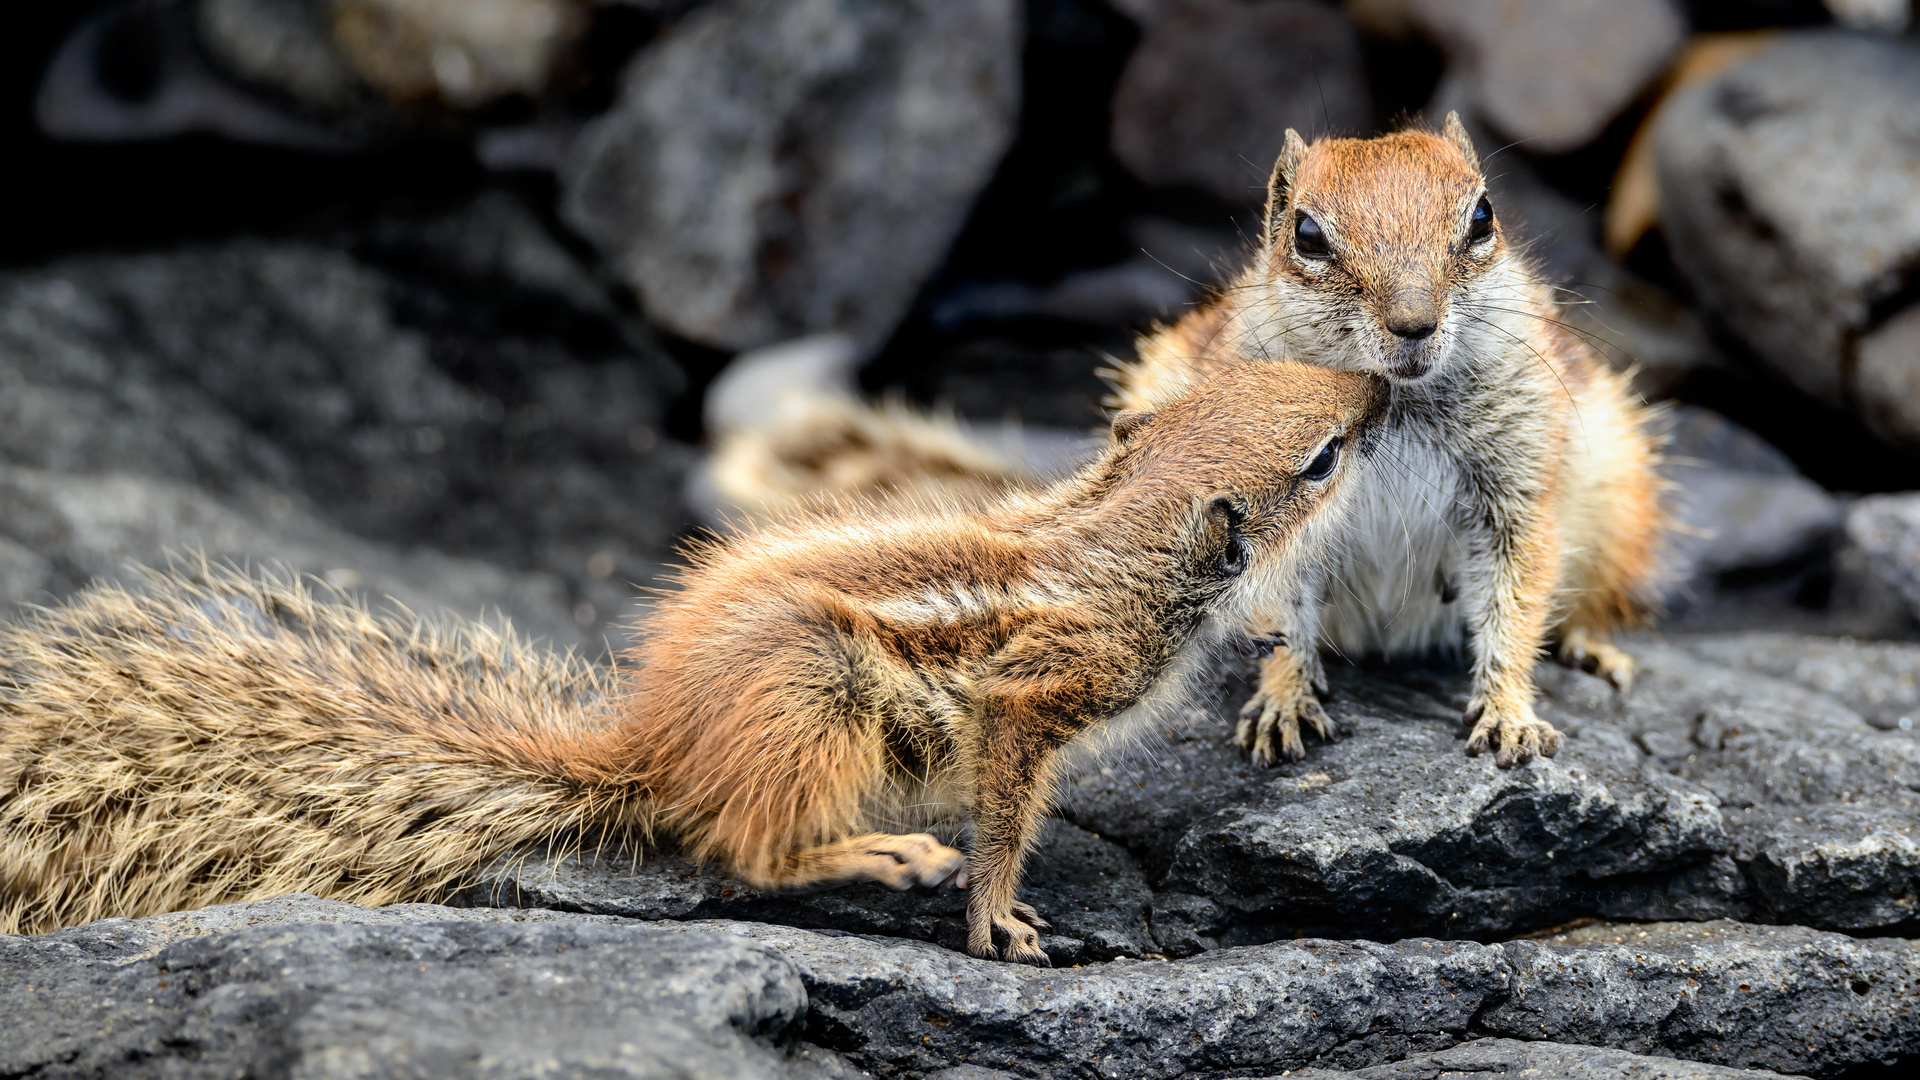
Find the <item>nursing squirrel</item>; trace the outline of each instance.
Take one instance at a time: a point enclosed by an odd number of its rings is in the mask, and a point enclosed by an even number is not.
[[[1230,367],[1148,411],[1121,412],[1101,457],[1053,487],[961,504],[860,503],[796,514],[696,546],[678,583],[650,613],[638,644],[611,673],[477,625],[439,625],[380,615],[291,581],[261,581],[232,572],[154,573],[136,590],[100,586],[0,631],[0,930],[38,932],[107,915],[139,915],[300,890],[368,904],[435,897],[513,851],[585,837],[642,847],[667,842],[756,886],[780,888],[872,879],[898,888],[951,884],[969,888],[969,947],[973,954],[1044,965],[1039,914],[1016,899],[1024,857],[1063,769],[1124,739],[1182,696],[1211,648],[1241,644],[1256,599],[1292,588],[1361,476],[1388,400],[1383,379],[1279,362]],[[959,818],[974,826],[967,856],[916,829]]]
[[[1471,660],[1468,753],[1494,749],[1502,767],[1557,750],[1559,734],[1533,713],[1532,665],[1548,643],[1563,662],[1593,669],[1624,690],[1631,684],[1633,660],[1610,642],[1612,632],[1642,620],[1657,600],[1658,552],[1665,520],[1653,413],[1563,320],[1555,295],[1516,246],[1493,206],[1478,157],[1459,117],[1449,114],[1440,133],[1406,130],[1369,139],[1324,139],[1308,144],[1290,130],[1271,176],[1263,229],[1247,268],[1179,321],[1140,339],[1137,360],[1117,366],[1113,406],[1147,410],[1231,365],[1284,357],[1334,370],[1376,373],[1392,384],[1378,465],[1356,484],[1350,523],[1312,569],[1267,596],[1248,633],[1275,642],[1234,736],[1260,764],[1303,757],[1302,724],[1325,738],[1334,733],[1315,691],[1326,689],[1320,650],[1392,656],[1457,647]],[[915,455],[895,453],[867,470],[813,464],[812,476],[861,475],[872,489],[913,491]],[[720,447],[720,457],[760,458],[798,440],[789,432],[768,432]],[[771,501],[766,491],[734,491],[741,504]],[[865,454],[870,438],[839,446],[847,457]],[[937,480],[956,486],[948,466]]]

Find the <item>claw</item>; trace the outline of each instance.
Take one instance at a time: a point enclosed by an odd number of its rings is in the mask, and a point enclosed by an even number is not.
[[[1287,639],[1280,631],[1271,631],[1264,635],[1250,636],[1243,641],[1242,648],[1246,655],[1264,658],[1272,656],[1276,649],[1284,649],[1287,645]]]
[[[1498,708],[1481,699],[1475,699],[1464,712],[1463,721],[1472,726],[1466,749],[1468,756],[1478,756],[1490,749],[1497,749],[1495,765],[1503,770],[1524,763],[1535,757],[1553,757],[1559,748],[1561,736],[1550,724],[1537,718],[1528,704]]]

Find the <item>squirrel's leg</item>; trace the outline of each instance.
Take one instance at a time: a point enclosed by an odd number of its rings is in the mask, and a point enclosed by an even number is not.
[[[1040,946],[1038,930],[1048,926],[1033,908],[1016,900],[1027,852],[1053,785],[1052,766],[1057,742],[1040,731],[1011,729],[1008,724],[997,731],[987,731],[977,771],[973,815],[975,834],[966,874],[970,895],[968,908],[969,952],[976,956],[1050,967],[1051,961]]]
[[[1593,673],[1605,679],[1623,694],[1631,690],[1635,672],[1635,662],[1632,656],[1611,643],[1606,633],[1574,624],[1562,628],[1555,656],[1563,666]]]
[[[868,880],[902,891],[919,886],[936,886],[955,879],[965,868],[965,855],[928,834],[893,834],[874,832],[795,852],[777,878],[764,883],[771,887],[791,888]]]
[[[1336,730],[1314,691],[1328,688],[1318,646],[1321,590],[1317,582],[1307,581],[1286,598],[1273,620],[1278,626],[1249,631],[1256,648],[1271,650],[1261,661],[1259,686],[1240,711],[1234,737],[1236,744],[1249,752],[1256,765],[1271,766],[1281,759],[1300,760],[1306,755],[1300,729],[1303,721],[1323,740],[1332,741]]]
[[[1552,757],[1559,747],[1560,733],[1534,714],[1532,668],[1542,649],[1554,582],[1557,547],[1551,526],[1537,500],[1514,495],[1475,522],[1463,522],[1461,532],[1472,537],[1463,590],[1472,651],[1473,691],[1463,719],[1471,728],[1466,752],[1474,756],[1491,748],[1497,749],[1496,763],[1503,768],[1526,761],[1535,755]]]

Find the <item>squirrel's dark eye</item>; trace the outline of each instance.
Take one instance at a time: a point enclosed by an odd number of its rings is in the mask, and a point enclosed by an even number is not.
[[[1476,205],[1470,217],[1467,235],[1467,243],[1471,245],[1479,243],[1492,235],[1494,216],[1489,199],[1483,195]]]
[[[1314,259],[1330,259],[1332,254],[1322,229],[1313,218],[1304,212],[1298,212],[1294,234],[1296,251],[1303,257]]]
[[[1302,472],[1302,477],[1310,481],[1321,481],[1331,475],[1337,463],[1342,439],[1336,437],[1328,442]]]

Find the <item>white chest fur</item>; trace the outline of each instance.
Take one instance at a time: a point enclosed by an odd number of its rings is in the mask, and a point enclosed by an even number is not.
[[[1454,532],[1462,519],[1460,474],[1451,456],[1400,431],[1390,431],[1375,451],[1349,505],[1346,522],[1324,554],[1322,642],[1348,655],[1411,653],[1463,645],[1463,624],[1459,599],[1461,547]]]

